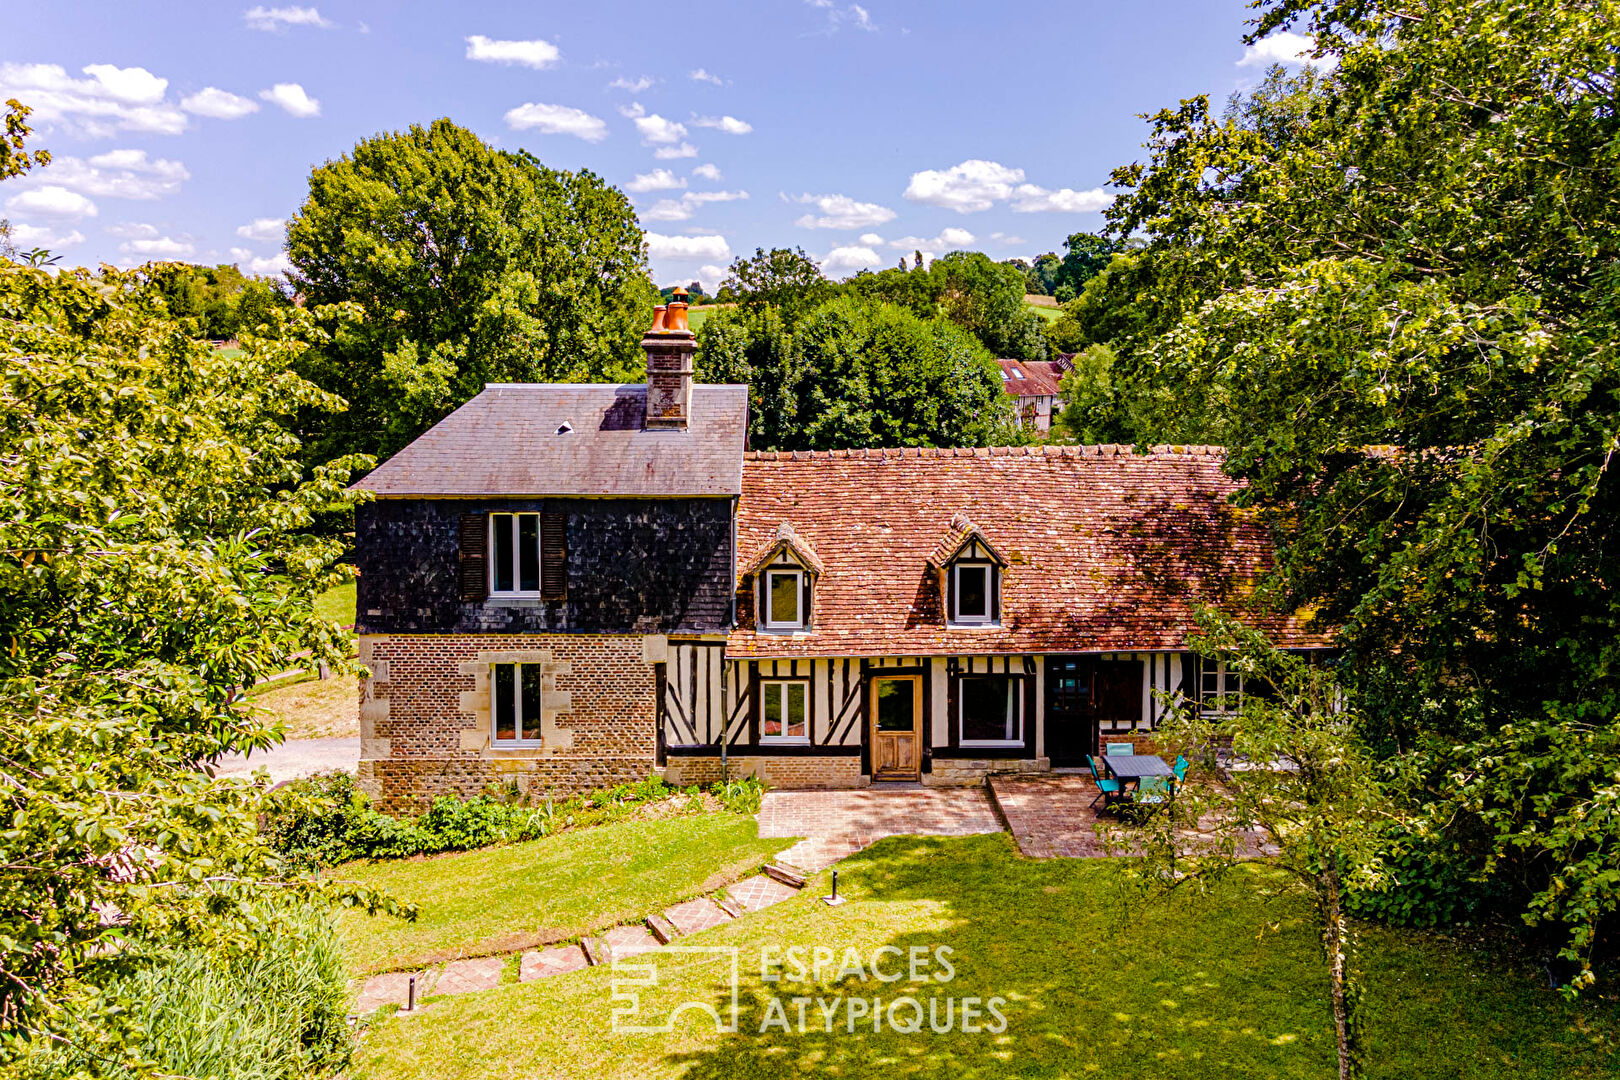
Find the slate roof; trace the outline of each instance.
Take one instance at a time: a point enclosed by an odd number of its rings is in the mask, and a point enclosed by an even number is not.
[[[747,389],[741,385],[697,385],[692,390],[690,427],[685,431],[643,430],[646,390],[643,384],[492,384],[354,485],[382,496],[641,496],[735,496],[741,491],[741,466],[747,427]]]
[[[1060,382],[1062,375],[1073,365],[1061,358],[1053,361],[1027,361],[1015,359],[1000,359],[996,362],[1001,367],[1004,388],[1008,394],[1015,397],[1026,396],[1060,396]]]
[[[1161,447],[1144,456],[1120,446],[1063,447],[1047,446],[969,450],[923,449],[746,454],[738,513],[738,552],[756,552],[773,539],[780,522],[788,521],[825,564],[813,594],[813,633],[789,635],[756,632],[753,579],[739,576],[738,627],[728,638],[728,656],[771,657],[980,654],[1184,649],[1196,605],[1216,601],[1241,608],[1273,558],[1268,538],[1251,514],[1226,501],[1238,485],[1221,471],[1224,451],[1210,447]],[[963,513],[1005,556],[1000,627],[948,630],[943,619],[938,570],[928,563],[944,537],[960,526]],[[1301,648],[1327,646],[1327,634],[1306,629],[1304,616],[1251,613],[1244,620],[1267,630],[1281,646]]]

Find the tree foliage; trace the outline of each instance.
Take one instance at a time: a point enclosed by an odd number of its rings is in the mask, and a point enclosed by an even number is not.
[[[1620,123],[1614,62],[1620,29],[1612,1],[1437,0],[1409,10],[1338,1],[1266,0],[1255,36],[1290,27],[1312,36],[1336,68],[1291,79],[1279,71],[1218,118],[1201,97],[1153,116],[1148,161],[1115,171],[1121,195],[1109,212],[1116,234],[1144,235],[1146,248],[1117,258],[1097,280],[1134,275],[1140,285],[1107,293],[1131,300],[1115,338],[1117,378],[1133,392],[1143,441],[1218,441],[1230,447],[1228,467],[1282,540],[1277,593],[1339,627],[1372,743],[1429,761],[1415,799],[1449,807],[1451,836],[1486,839],[1455,850],[1459,876],[1519,898],[1499,915],[1562,925],[1566,958],[1584,964],[1614,906],[1620,839],[1610,807],[1620,784],[1620,757],[1609,734],[1620,720],[1620,552],[1610,538],[1620,507],[1614,464],[1620,445]],[[1563,771],[1578,746],[1596,757],[1590,770]]]
[[[247,956],[276,931],[279,907],[267,897],[355,895],[332,885],[289,878],[257,832],[260,792],[241,782],[210,778],[205,768],[228,753],[271,745],[278,734],[248,709],[241,689],[267,674],[305,662],[345,666],[346,636],[314,614],[312,596],[340,580],[338,544],[303,533],[317,511],[352,502],[345,478],[366,459],[348,458],[303,474],[298,441],[282,426],[293,409],[338,409],[342,403],[288,371],[301,349],[326,337],[326,315],[290,311],[267,336],[247,336],[241,356],[225,358],[169,317],[150,277],[142,272],[61,273],[0,264],[0,674],[0,791],[7,823],[0,841],[0,1061],[34,1039],[65,1039],[108,1061],[129,1061],[142,1050],[113,987],[157,952],[181,944]]]
[[[316,423],[311,448],[316,458],[342,452],[392,453],[492,381],[618,380],[636,377],[642,360],[638,344],[656,295],[647,274],[642,235],[627,198],[589,172],[550,170],[525,152],[498,152],[464,129],[443,120],[362,141],[351,153],[312,171],[309,196],[287,229],[292,284],[310,305],[356,303],[365,317],[305,356],[299,369],[318,385],[347,399],[349,412]]]

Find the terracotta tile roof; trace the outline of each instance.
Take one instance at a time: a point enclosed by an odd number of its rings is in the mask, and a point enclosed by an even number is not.
[[[1240,608],[1273,557],[1265,532],[1249,514],[1226,501],[1238,485],[1221,471],[1224,451],[1209,447],[1161,447],[1144,456],[1120,446],[1044,447],[964,450],[924,449],[815,452],[762,452],[745,454],[738,518],[738,552],[758,552],[788,520],[825,565],[813,593],[813,634],[756,634],[752,581],[739,575],[738,628],[728,639],[729,656],[855,656],[1182,649],[1198,602],[1221,601]],[[1002,589],[1001,627],[947,630],[943,620],[938,571],[928,563],[945,537],[961,532],[959,514],[981,529],[1007,560]],[[1307,629],[1300,615],[1252,614],[1246,618],[1288,647],[1324,647],[1328,636]]]
[[[1007,562],[1000,549],[964,511],[958,511],[953,517],[945,535],[929,554],[927,562],[937,569],[944,569],[972,539],[978,539],[999,565],[1006,566]]]
[[[688,430],[643,430],[647,388],[639,384],[493,384],[392,457],[354,486],[384,496],[722,496],[738,494],[747,423],[747,387],[703,384],[693,387]]]
[[[1060,378],[1072,366],[1060,357],[1057,361],[1028,361],[1013,359],[998,359],[1003,377],[1003,385],[1007,393],[1015,397],[1026,396],[1060,396]]]
[[[751,559],[745,560],[739,574],[755,574],[775,558],[780,551],[786,550],[814,575],[824,571],[824,564],[811,546],[800,537],[789,521],[783,521],[764,547]]]

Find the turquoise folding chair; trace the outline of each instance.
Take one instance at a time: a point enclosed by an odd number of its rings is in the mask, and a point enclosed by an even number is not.
[[[1108,800],[1119,796],[1122,791],[1122,785],[1119,780],[1102,776],[1095,756],[1088,756],[1088,762],[1092,776],[1099,790],[1099,795],[1092,800],[1091,806],[1095,806],[1098,799],[1104,800],[1106,809]]]
[[[1141,778],[1134,793],[1134,802],[1139,805],[1156,806],[1168,802],[1171,791],[1169,778],[1161,776],[1146,776]]]
[[[1106,756],[1130,756],[1134,755],[1134,743],[1111,742],[1106,745]]]
[[[1191,763],[1183,756],[1179,754],[1173,766],[1174,780],[1171,786],[1171,793],[1173,796],[1175,791],[1184,781]]]

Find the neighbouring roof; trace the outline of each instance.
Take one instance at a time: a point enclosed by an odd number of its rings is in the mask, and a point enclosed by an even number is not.
[[[697,385],[692,390],[690,426],[685,430],[643,430],[646,390],[642,384],[492,384],[354,485],[382,496],[735,496],[741,491],[741,466],[747,427],[747,388],[739,385]]]
[[[774,560],[779,553],[785,551],[808,570],[815,574],[822,573],[824,565],[811,546],[800,537],[789,522],[783,520],[762,550],[752,559],[747,561],[740,573],[754,575]]]
[[[1223,450],[1210,447],[1162,447],[1140,456],[1127,446],[747,453],[738,510],[738,552],[758,552],[787,520],[824,564],[813,597],[813,633],[795,635],[756,633],[751,580],[739,580],[737,629],[728,638],[728,656],[853,656],[1157,650],[1184,649],[1196,605],[1215,601],[1240,614],[1273,556],[1266,532],[1250,513],[1227,502],[1239,485],[1222,472]],[[948,630],[943,619],[938,569],[929,560],[969,526],[982,530],[1005,559],[1000,627]],[[1280,646],[1325,647],[1328,635],[1307,629],[1304,616],[1248,612],[1244,620],[1268,631]]]
[[[1061,377],[1072,365],[1060,357],[1057,361],[1028,361],[1013,359],[999,359],[1004,387],[1009,395],[1016,397],[1027,396],[1059,396]]]

